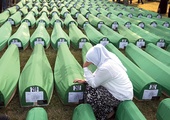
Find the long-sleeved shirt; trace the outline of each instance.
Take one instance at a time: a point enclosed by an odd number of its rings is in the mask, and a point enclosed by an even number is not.
[[[86,66],[84,69],[84,74],[86,82],[92,87],[95,88],[101,85],[102,86],[106,88],[113,96],[119,100],[123,101],[126,100],[132,100],[133,98],[133,87],[131,82],[125,70],[124,70],[117,64],[111,60],[108,60],[105,62],[97,68],[95,72],[93,74]]]

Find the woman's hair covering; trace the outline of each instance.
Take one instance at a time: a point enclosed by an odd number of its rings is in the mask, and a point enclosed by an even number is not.
[[[110,59],[117,64],[125,71],[126,71],[126,69],[123,65],[119,59],[115,54],[110,52],[101,44],[98,44],[88,50],[87,54],[86,55],[86,60],[87,62],[91,62],[98,67],[108,60]]]

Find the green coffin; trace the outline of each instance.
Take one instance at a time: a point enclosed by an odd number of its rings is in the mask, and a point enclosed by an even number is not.
[[[159,120],[169,120],[170,116],[170,103],[169,105],[170,101],[170,98],[166,98],[164,99],[159,103],[156,114],[156,119]]]
[[[30,2],[25,5],[28,9],[29,12],[33,7],[33,4],[34,3]]]
[[[35,25],[36,21],[35,16],[34,18],[34,14],[31,10],[22,20],[21,22],[27,22],[27,23],[29,27],[33,27]]]
[[[124,49],[127,45],[129,42],[129,40],[120,34],[113,30],[107,26],[106,25],[102,25],[102,28],[101,26],[100,31],[103,35],[107,36],[111,43],[115,46],[120,49]]]
[[[169,81],[170,75],[170,67],[167,66],[156,59],[144,51],[133,44],[132,45],[131,43],[126,46],[125,53],[130,60],[131,60],[137,65],[145,72],[158,82],[162,87],[162,90],[164,94],[170,95],[170,79]]]
[[[121,103],[120,103],[116,112],[116,120],[147,120],[140,110],[138,108],[133,101],[125,101]]]
[[[19,81],[19,90],[20,102],[21,106],[25,107],[28,106],[41,106],[48,105],[50,102],[52,96],[54,83],[53,78],[53,74],[52,69],[49,62],[47,58],[42,44],[37,44],[34,48],[34,49],[30,57],[24,67],[21,73]]]
[[[104,35],[101,33],[91,25],[90,24],[86,24],[84,27],[84,32],[85,30],[86,35],[89,39],[92,44],[94,45],[99,43],[105,45],[109,43],[109,39]]]
[[[23,7],[23,3],[21,1],[16,4],[16,9],[18,10],[22,8]]]
[[[98,12],[95,8],[90,8],[88,9],[91,14],[95,16],[97,16],[102,13]]]
[[[39,23],[41,23],[45,24],[45,27],[48,28],[50,23],[49,18],[48,18],[46,13],[44,11],[41,16],[37,19],[36,23],[37,27]]]
[[[118,11],[114,10],[111,6],[110,8],[109,6],[108,11],[115,15],[119,17],[123,16],[123,13],[120,11]]]
[[[158,98],[160,98],[161,94],[161,85],[158,84],[155,80],[142,70],[136,65],[131,61],[121,52],[113,45],[110,43],[106,45],[106,48],[111,52],[115,54],[120,59],[123,64],[127,69],[127,73],[133,85],[134,93],[135,98],[139,100],[150,100]]]
[[[4,23],[8,18],[10,16],[9,11],[5,10],[7,11],[5,11],[1,13],[0,14],[0,25]]]
[[[145,41],[145,45],[149,43],[152,43],[158,46],[160,46],[161,43],[159,42],[163,40],[164,42],[164,39],[159,36],[158,36],[147,31],[141,28],[140,27],[133,24],[132,24],[130,28],[131,31],[142,37]]]
[[[78,14],[77,21],[78,25],[82,28],[84,27],[84,25],[89,23],[89,22],[82,14]]]
[[[71,15],[75,20],[77,17],[79,13],[80,15],[80,12],[76,9],[73,7],[72,6],[70,13],[71,11]]]
[[[10,15],[12,15],[17,12],[16,6],[14,6],[6,9],[9,11]]]
[[[90,13],[88,10],[82,7],[81,9],[80,7],[80,12],[84,17],[88,18],[88,16]]]
[[[54,14],[58,14],[56,15],[60,16],[60,12],[58,11],[57,7],[53,7],[53,8],[50,13],[52,18],[54,15]]]
[[[30,34],[28,24],[25,22],[23,22],[19,27],[17,31],[8,39],[8,45],[12,44],[16,44],[17,45],[19,49],[25,50],[28,46],[29,44]]]
[[[91,108],[90,104],[81,104],[79,105],[74,109],[73,113],[72,120],[96,120],[95,115],[94,115],[92,107]]]
[[[166,47],[167,43],[169,44],[170,42],[170,38],[169,34],[167,34],[163,31],[159,29],[155,28],[150,25],[145,25],[144,30],[145,30],[151,33],[161,37],[163,40],[159,41],[160,43],[159,47],[160,46],[161,47]],[[161,46],[161,45],[162,45],[163,46]]]
[[[161,62],[170,67],[170,53],[163,49],[151,43],[147,45],[145,49],[145,51]]]
[[[84,33],[74,24],[70,24],[69,27],[69,36],[71,41],[74,48],[78,49],[82,49],[83,45],[87,42],[89,42],[89,40],[85,34],[84,36]]]
[[[0,52],[2,50],[7,46],[8,40],[10,37],[12,32],[12,28],[10,23],[9,22],[5,22],[0,28]]]
[[[52,30],[51,39],[51,44],[53,48],[53,49],[57,50],[60,44],[62,43],[66,43],[68,46],[69,48],[70,46],[70,38],[69,37],[62,28],[60,23],[54,23],[53,32]]]
[[[118,26],[118,22],[113,20],[108,17],[104,16],[106,15],[100,14],[99,17],[99,19],[103,20],[103,21],[106,25],[114,30],[116,30]]]
[[[26,118],[26,120],[48,120],[48,116],[46,110],[44,108],[40,107],[33,107],[35,108],[31,108],[28,112]]]
[[[43,7],[41,11],[40,10],[40,15],[43,15],[41,14],[46,13],[47,17],[51,14],[49,12],[47,8],[48,7]]]
[[[15,25],[15,26],[19,24],[20,24],[21,20],[21,13],[18,11],[12,15],[8,18],[8,21],[12,24],[10,25]]]
[[[83,100],[83,96],[85,87],[84,84],[81,84],[73,83],[74,79],[80,78],[78,79],[84,79],[83,74],[83,70],[79,63],[78,62],[71,53],[67,45],[65,44],[61,44],[59,47],[56,58],[55,63],[54,71],[55,85],[56,90],[60,99],[63,104],[73,104],[81,102]]]
[[[0,91],[0,107],[6,107],[7,105],[10,101],[14,95],[17,88],[17,85],[20,73],[20,64],[19,51],[16,45],[10,45],[4,53],[0,60],[0,70],[1,74],[0,79],[0,86],[1,84]]]
[[[56,22],[57,23],[60,23],[60,26],[64,27],[64,23],[63,22],[57,14],[53,14],[51,21],[51,25],[54,26]]]
[[[86,61],[86,54],[91,47],[93,47],[91,43],[87,42],[88,43],[85,43],[82,49],[82,55],[83,63],[87,62]],[[94,65],[92,64],[87,67],[93,72],[95,71],[97,67]]]
[[[66,7],[63,7],[60,13],[62,18],[65,19],[67,14],[71,14],[70,13],[67,9]]]
[[[137,34],[138,33],[133,32],[126,27],[122,25],[119,25],[118,30],[119,34],[120,34],[129,40],[129,43],[133,43],[137,46],[140,47],[144,47],[145,45],[145,41],[142,37]]]
[[[36,44],[42,44],[44,47],[45,48],[47,49],[49,47],[50,43],[50,36],[45,27],[44,23],[39,23],[38,26],[34,32],[31,36],[30,41],[30,45],[32,49],[33,49]]]
[[[89,14],[88,19],[91,25],[93,25],[95,28],[100,29],[101,27],[104,23],[105,22],[92,14]]]
[[[65,16],[64,23],[67,28],[69,28],[69,25],[73,23],[74,24],[77,26],[78,26],[78,23],[72,18],[71,14],[68,14]]]
[[[25,6],[20,9],[19,10],[20,12],[22,17],[25,17],[28,13],[28,8]]]
[[[111,12],[109,12],[109,11],[102,8],[100,8],[100,13],[101,11],[102,15],[109,17],[111,17],[109,16],[113,13]]]
[[[39,15],[39,13],[36,7],[34,7],[30,10],[34,13],[34,17],[38,17]]]

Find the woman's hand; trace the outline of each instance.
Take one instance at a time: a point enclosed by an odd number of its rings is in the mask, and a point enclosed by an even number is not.
[[[86,81],[81,79],[76,79],[72,82],[76,83],[80,83],[81,84],[86,83]]]
[[[93,63],[89,62],[86,61],[83,65],[83,67],[87,67],[91,64]]]

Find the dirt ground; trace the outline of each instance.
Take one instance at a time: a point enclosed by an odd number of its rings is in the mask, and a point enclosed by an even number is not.
[[[43,107],[47,112],[49,120],[71,120],[73,113],[73,111],[76,105],[68,106],[63,105],[59,99],[55,90],[54,89],[53,95],[51,101],[49,105]],[[22,107],[20,106],[18,90],[17,89],[16,93],[11,101],[6,108],[1,108],[0,110],[0,114],[7,114],[11,119],[12,120],[25,120],[26,118],[27,112],[33,107]],[[147,101],[139,101],[135,99],[133,100],[137,106],[141,111],[146,118],[148,120],[156,120],[156,114],[157,108],[161,100],[162,100],[167,97],[164,96],[163,94],[159,100]],[[138,5],[137,0],[133,0],[131,5],[134,6],[145,9],[150,10],[156,12],[158,8],[159,2],[160,1],[144,1],[144,4],[139,3]],[[32,50],[29,46],[26,50],[22,51],[20,51],[20,55],[21,69],[22,70],[25,64],[29,58],[32,52]],[[52,68],[54,68],[55,61],[57,52],[53,50],[51,46],[46,50],[45,51]],[[72,53],[80,64],[82,64],[81,54],[81,50],[75,50],[71,48],[71,51]],[[2,50],[4,51],[0,51],[0,57],[4,53],[6,49]],[[30,31],[31,35],[32,34],[35,28],[31,28]],[[18,29],[15,27],[13,27],[13,33]],[[51,28],[48,29],[49,34],[51,34]],[[166,15],[163,16],[167,16],[167,13]]]

